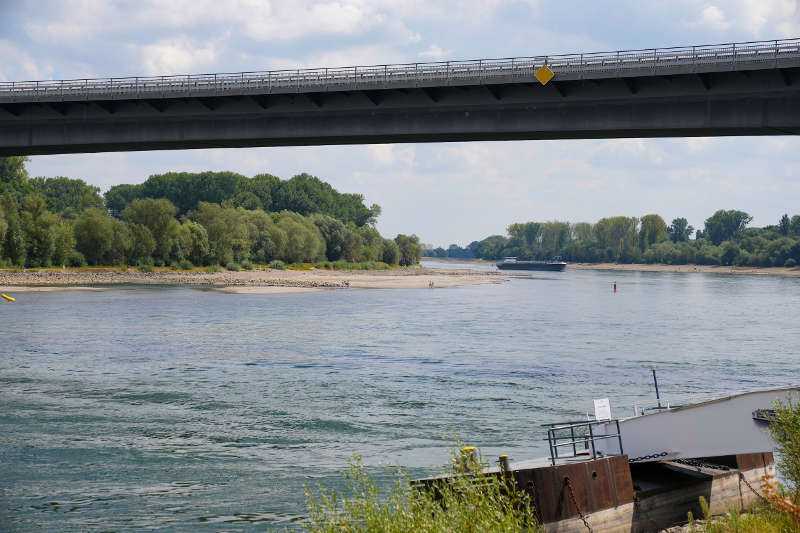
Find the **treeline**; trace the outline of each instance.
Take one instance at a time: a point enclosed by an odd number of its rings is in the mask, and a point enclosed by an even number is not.
[[[596,224],[562,222],[558,221],[515,223],[507,227],[507,235],[492,235],[480,241],[473,241],[465,249],[452,244],[448,249],[426,249],[424,255],[434,257],[466,257],[469,253],[474,257],[492,260],[510,256],[526,259],[545,260],[560,256],[567,261],[593,262],[690,264],[793,267],[800,264],[800,215],[782,215],[777,224],[761,228],[747,227],[753,218],[745,212],[736,210],[719,210],[705,220],[704,229],[695,231],[685,218],[675,218],[668,226],[661,216],[651,213],[640,218],[620,216],[600,219]]]
[[[253,264],[341,261],[352,263],[381,263],[406,266],[418,263],[421,250],[418,237],[399,234],[395,239],[384,239],[374,226],[381,209],[376,205],[366,208],[361,195],[340,193],[318,178],[304,174],[285,181],[266,174],[250,178],[229,172],[173,173],[152,176],[141,185],[121,185],[113,187],[102,197],[99,189],[80,180],[63,177],[28,179],[23,157],[0,158],[0,266],[108,265],[170,266],[187,269],[195,265],[219,265],[234,269]]]

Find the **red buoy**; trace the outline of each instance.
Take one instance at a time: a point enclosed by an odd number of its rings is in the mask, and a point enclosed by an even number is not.
[[[613,287],[613,292],[616,293],[617,291],[617,286],[616,282],[614,282]]]

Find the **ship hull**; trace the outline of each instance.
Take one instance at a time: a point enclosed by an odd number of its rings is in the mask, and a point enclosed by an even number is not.
[[[514,270],[537,271],[564,271],[567,263],[557,262],[520,262],[506,263],[498,263],[497,267],[501,270]]]

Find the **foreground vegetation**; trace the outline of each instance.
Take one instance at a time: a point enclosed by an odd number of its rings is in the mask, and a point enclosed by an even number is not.
[[[538,531],[534,511],[527,494],[516,489],[513,482],[494,476],[481,477],[469,474],[481,468],[480,461],[461,454],[457,446],[452,450],[453,466],[442,471],[445,475],[456,475],[447,483],[441,483],[428,487],[413,487],[404,470],[396,470],[394,487],[382,497],[357,456],[351,463],[349,471],[344,473],[348,494],[341,495],[330,489],[320,489],[316,496],[312,490],[306,489],[309,517],[306,530],[317,533],[338,533],[343,531],[384,533],[417,531],[422,532],[534,532]]]
[[[221,265],[235,271],[252,264],[319,263],[325,268],[337,268],[346,265],[396,265],[407,266],[417,264],[422,253],[418,237],[399,234],[393,239],[383,238],[374,226],[381,209],[376,204],[366,208],[361,195],[340,193],[327,183],[303,173],[286,181],[264,173],[251,178],[230,172],[172,173],[152,176],[140,185],[115,185],[101,198],[99,189],[79,179],[28,177],[23,157],[0,158],[0,267],[29,267],[103,265],[169,266],[186,270],[194,266]]]
[[[357,456],[351,463],[349,471],[344,474],[348,493],[342,495],[333,490],[320,488],[317,494],[306,488],[309,517],[306,530],[316,533],[347,531],[366,532],[390,532],[423,531],[428,532],[475,531],[485,532],[538,531],[534,509],[527,495],[518,489],[511,480],[490,476],[480,477],[470,473],[482,469],[481,462],[463,454],[457,445],[452,450],[452,466],[443,470],[442,474],[453,476],[449,483],[414,487],[402,469],[395,471],[394,486],[383,498]],[[688,518],[690,531],[713,533],[788,533],[800,531],[800,399],[790,398],[785,402],[779,402],[774,406],[776,415],[769,429],[778,456],[777,469],[784,479],[782,484],[765,475],[759,488],[761,500],[751,512],[741,514],[734,510],[721,517],[711,517],[707,502],[701,497],[700,503],[704,513],[704,520],[697,520],[689,513]]]
[[[800,531],[800,398],[790,398],[785,402],[777,402],[775,406],[775,418],[768,429],[775,444],[775,449],[778,460],[776,466],[779,473],[782,477],[784,483],[779,483],[773,478],[764,475],[759,488],[761,500],[753,511],[743,514],[733,511],[716,519],[711,519],[707,502],[702,497],[700,502],[705,516],[703,522],[695,522],[693,515],[689,514],[689,526],[692,531],[715,533],[787,533]]]
[[[769,267],[794,267],[800,264],[800,215],[789,216],[785,213],[776,224],[762,228],[747,227],[753,218],[742,210],[719,210],[705,220],[704,229],[695,231],[685,218],[675,218],[669,226],[657,213],[640,217],[620,217],[603,218],[594,224],[561,222],[557,221],[516,223],[507,227],[507,236],[493,235],[481,241],[474,241],[464,249],[454,244],[447,248],[425,249],[425,256],[438,257],[497,259],[512,255],[522,259],[549,259],[559,256],[568,261],[591,262],[727,265]]]

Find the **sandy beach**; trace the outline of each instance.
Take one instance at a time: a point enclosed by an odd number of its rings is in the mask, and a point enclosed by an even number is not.
[[[774,275],[800,277],[800,268],[772,267],[750,267],[707,265],[675,265],[653,264],[627,264],[605,263],[569,263],[567,269],[601,270],[655,272],[676,272],[722,274]]]
[[[300,292],[341,288],[380,289],[398,289],[421,288],[437,288],[495,283],[501,283],[512,276],[495,272],[415,268],[380,271],[277,270],[227,271],[213,273],[201,271],[156,271],[148,273],[110,268],[84,269],[45,269],[25,271],[0,271],[0,292],[15,292],[57,290],[97,290],[118,285],[176,285],[209,288],[235,294],[258,294]]]

